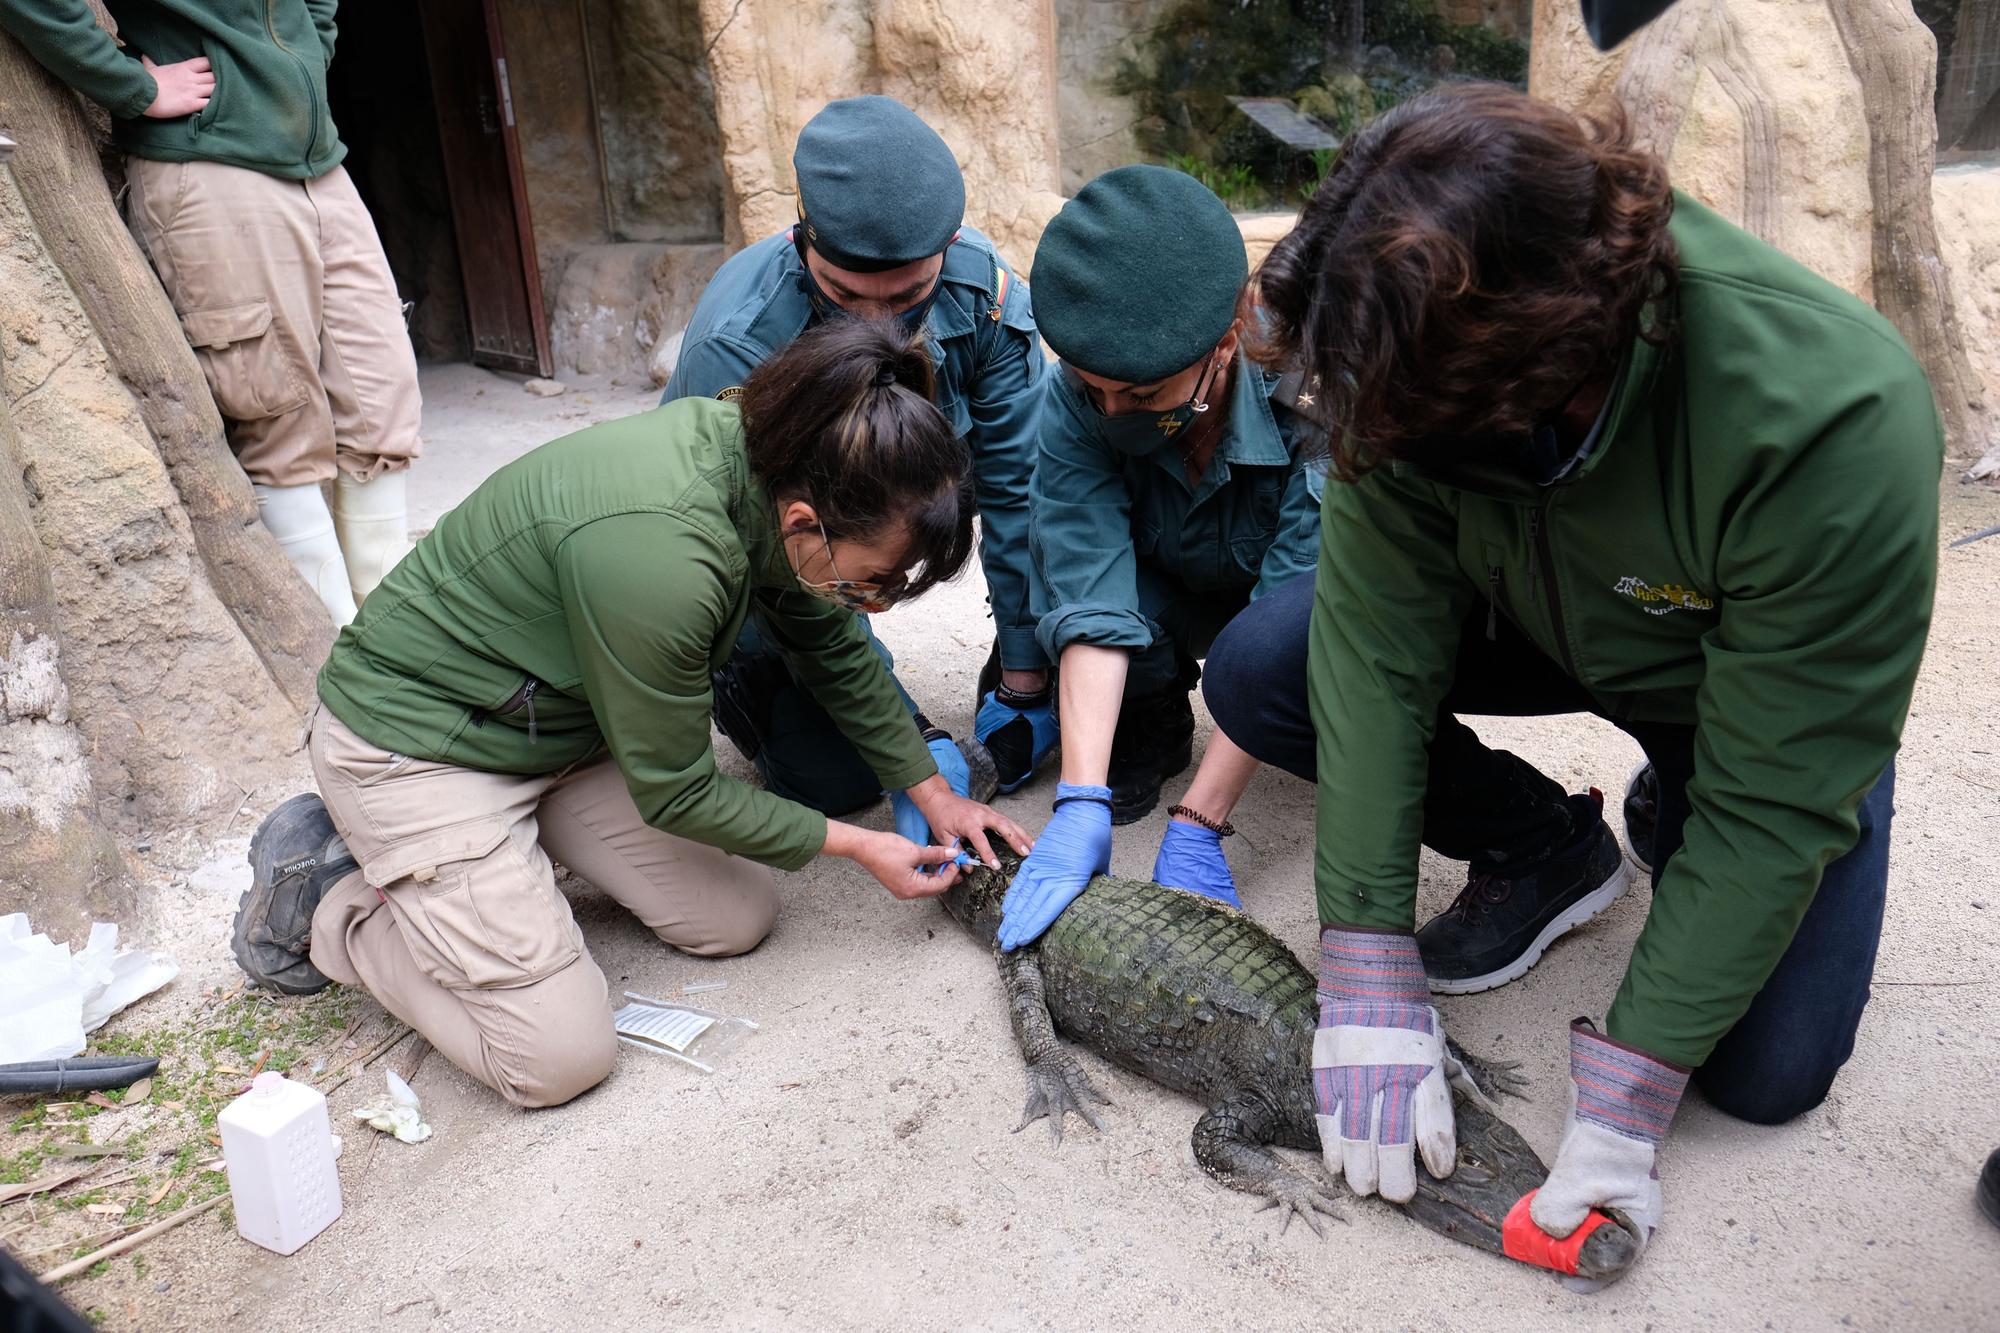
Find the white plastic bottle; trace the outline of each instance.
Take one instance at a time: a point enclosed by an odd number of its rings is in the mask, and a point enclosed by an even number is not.
[[[339,1217],[341,1206],[334,1145],[324,1094],[275,1072],[264,1072],[254,1079],[251,1087],[221,1112],[218,1121],[238,1231],[248,1240],[284,1256],[294,1253]]]

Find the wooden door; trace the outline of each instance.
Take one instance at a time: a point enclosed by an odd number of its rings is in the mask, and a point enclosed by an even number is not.
[[[553,367],[501,29],[495,0],[422,0],[419,5],[466,298],[474,364],[531,375],[551,375]]]

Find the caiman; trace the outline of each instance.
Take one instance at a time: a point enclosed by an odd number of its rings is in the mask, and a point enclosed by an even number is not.
[[[1159,885],[1101,874],[1034,945],[997,955],[1016,1036],[1027,1064],[1029,1091],[1022,1127],[1051,1116],[1058,1141],[1068,1112],[1099,1128],[1093,1104],[1106,1104],[1058,1033],[1123,1068],[1208,1105],[1191,1133],[1194,1158],[1215,1179],[1281,1210],[1286,1227],[1295,1213],[1319,1231],[1315,1213],[1340,1216],[1326,1186],[1280,1161],[1272,1147],[1319,1151],[1310,1071],[1318,1015],[1315,978],[1277,938],[1249,917],[1213,900]],[[1430,1229],[1485,1250],[1504,1255],[1502,1224],[1512,1207],[1546,1178],[1546,1166],[1519,1133],[1493,1111],[1489,1098],[1525,1087],[1512,1065],[1488,1064],[1447,1043],[1467,1077],[1454,1081],[1458,1160],[1448,1180],[1434,1179],[1419,1162],[1417,1196],[1401,1208]],[[982,943],[992,945],[1018,859],[1003,852],[999,871],[976,865],[942,896],[945,908]],[[1588,1279],[1614,1279],[1637,1257],[1634,1237],[1623,1225],[1601,1225],[1584,1241],[1575,1275]]]

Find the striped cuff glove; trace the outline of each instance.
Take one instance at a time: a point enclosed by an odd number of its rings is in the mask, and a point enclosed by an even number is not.
[[[1415,1151],[1435,1178],[1447,1177],[1455,1164],[1457,1150],[1441,1020],[1431,1004],[1424,968],[1413,934],[1329,927],[1322,932],[1318,998],[1321,1019],[1312,1054],[1314,1093],[1323,1158],[1330,1173],[1345,1176],[1353,1192],[1405,1203],[1415,1195]]]
[[[1656,1165],[1657,1150],[1669,1128],[1688,1079],[1688,1072],[1618,1043],[1598,1032],[1588,1019],[1578,1019],[1570,1028],[1573,1104],[1553,1169],[1529,1207],[1535,1226],[1553,1237],[1568,1237],[1595,1207],[1621,1211],[1643,1247],[1659,1224],[1664,1205]]]

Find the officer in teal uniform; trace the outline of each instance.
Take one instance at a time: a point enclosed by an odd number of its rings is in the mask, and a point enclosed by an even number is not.
[[[963,224],[965,188],[957,162],[938,133],[892,97],[869,96],[833,101],[806,124],[794,152],[801,222],[736,254],[714,275],[694,311],[664,401],[690,396],[732,398],[755,367],[819,320],[848,317],[890,318],[927,330],[938,371],[939,406],[968,445],[982,532],[981,557],[996,631],[994,680],[984,682],[975,732],[994,758],[1002,791],[1025,782],[1057,742],[1047,658],[1038,642],[1028,533],[1036,419],[1046,372],[1027,290],[986,237]],[[770,789],[829,814],[845,813],[876,798],[875,776],[752,622],[715,682],[717,723],[761,771]],[[969,779],[959,749],[910,702],[946,775],[962,795]],[[924,836],[914,809],[898,803],[898,825],[910,837]]]
[[[1311,397],[1243,356],[1237,307],[1248,264],[1240,230],[1226,206],[1192,176],[1153,166],[1130,166],[1097,177],[1065,205],[1043,234],[1034,269],[1041,333],[1063,360],[1048,382],[1040,425],[1031,542],[1049,599],[1037,631],[1058,672],[1064,735],[1056,811],[1008,893],[999,941],[1009,949],[1036,938],[1108,862],[1112,828],[1153,810],[1164,782],[1190,765],[1194,724],[1189,694],[1211,641],[1248,603],[1314,570],[1318,555],[1324,433],[1304,414]],[[1238,904],[1222,844],[1231,811],[1257,764],[1218,729],[1189,790],[1170,814],[1153,878]]]

